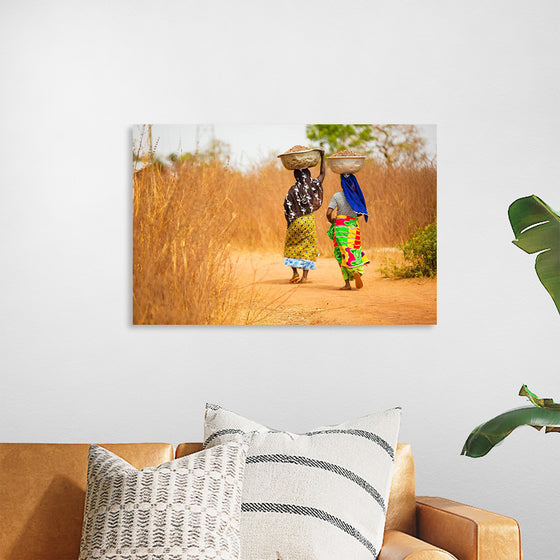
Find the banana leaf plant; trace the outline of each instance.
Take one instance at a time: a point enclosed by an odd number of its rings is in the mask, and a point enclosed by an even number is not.
[[[539,279],[551,296],[560,314],[560,214],[555,211],[537,196],[533,195],[513,201],[508,210],[508,216],[516,239],[512,242],[527,253],[539,253],[536,258],[535,267]]]
[[[551,296],[560,314],[560,215],[537,196],[533,195],[515,200],[508,209],[509,220],[516,238],[513,243],[529,254],[537,253],[535,268],[539,279]],[[530,399],[531,406],[511,410],[495,417],[474,429],[463,446],[462,454],[472,457],[483,457],[496,445],[502,441],[516,428],[523,425],[528,425],[540,430],[544,427],[546,432],[560,432],[560,406],[551,399],[540,399],[523,384],[519,394]]]
[[[484,456],[496,445],[506,438],[513,430],[523,425],[531,426],[540,431],[545,426],[545,432],[560,432],[560,404],[548,398],[541,399],[529,390],[526,385],[522,385],[519,395],[527,397],[531,401],[531,406],[511,410],[497,416],[475,428],[468,437],[460,454],[475,458]]]

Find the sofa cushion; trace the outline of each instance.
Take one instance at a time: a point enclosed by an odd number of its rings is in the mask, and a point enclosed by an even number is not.
[[[79,553],[85,494],[89,444],[15,443],[0,443],[0,543],[0,560],[75,560]],[[125,459],[137,468],[157,465],[173,459],[173,446],[165,443],[131,443],[127,444],[108,444],[104,446]]]
[[[411,447],[408,443],[398,443],[396,450],[385,525],[385,530],[396,530],[414,536],[416,535],[416,507],[414,462]],[[202,441],[193,443],[182,443],[177,446],[175,457],[178,458],[202,450],[203,446]]]
[[[385,526],[385,530],[394,530],[406,533],[412,536],[416,536],[416,507],[414,463],[411,446],[405,443],[398,443],[395,458],[395,462],[393,471]]]
[[[249,447],[243,492],[241,527],[242,559],[247,560],[277,559],[308,560],[328,558],[351,558],[355,560],[369,560],[376,558],[381,546],[400,418],[400,408],[392,409],[333,426],[323,426],[301,435],[272,429],[214,405],[207,405],[205,421],[205,447],[233,440],[247,433],[254,432]]]
[[[116,455],[96,445],[92,445],[89,452],[86,499],[80,553],[80,560],[91,560],[97,558],[159,560],[191,560],[212,559],[237,560],[239,556],[239,526],[242,480],[245,464],[247,444],[232,442],[154,467],[138,470]]]

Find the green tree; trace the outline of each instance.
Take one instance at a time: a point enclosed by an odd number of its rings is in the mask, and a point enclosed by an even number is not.
[[[392,165],[411,163],[419,163],[427,161],[427,156],[425,150],[426,141],[420,134],[418,128],[414,125],[401,125],[397,124],[377,125],[368,124],[326,125],[315,124],[306,126],[306,134],[308,139],[313,145],[323,148],[330,154],[340,150],[349,149],[359,151],[386,163]]]
[[[307,138],[314,144],[332,153],[340,150],[349,149],[357,149],[364,150],[367,145],[373,140],[372,125],[359,125],[361,124],[347,125],[336,124],[320,125],[315,125],[307,125],[306,130]]]

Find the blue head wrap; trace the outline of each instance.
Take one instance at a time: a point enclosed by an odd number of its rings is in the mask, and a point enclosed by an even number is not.
[[[356,178],[352,173],[347,175],[341,174],[341,185],[347,201],[351,207],[356,213],[364,215],[367,223],[368,220],[368,212],[363,194]]]

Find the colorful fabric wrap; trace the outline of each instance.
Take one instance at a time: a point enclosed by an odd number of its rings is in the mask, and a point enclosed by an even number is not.
[[[291,222],[287,229],[286,234],[284,252],[284,264],[291,267],[312,270],[316,269],[316,262],[318,254],[317,245],[316,225],[314,214],[308,214],[297,218]]]
[[[334,255],[341,269],[344,279],[352,279],[354,271],[363,274],[363,266],[369,263],[369,259],[365,255],[361,247],[361,237],[358,219],[340,214],[331,225],[328,231],[328,236],[333,240],[334,248]]]

